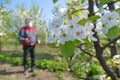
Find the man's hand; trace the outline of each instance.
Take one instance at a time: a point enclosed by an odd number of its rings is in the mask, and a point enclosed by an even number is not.
[[[37,40],[37,43],[40,44],[42,42],[39,40]]]
[[[25,42],[26,43],[28,44],[30,42],[28,37],[27,39],[26,37]]]

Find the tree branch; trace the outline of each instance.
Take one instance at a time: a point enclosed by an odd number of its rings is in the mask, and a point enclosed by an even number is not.
[[[120,40],[120,36],[118,36],[118,37],[114,39],[107,44],[103,46],[103,50],[104,49],[109,46],[113,43],[116,42],[119,38]]]
[[[76,47],[78,48],[85,53],[91,57],[95,57],[96,56],[92,54],[83,49],[82,46],[83,44],[80,45]]]

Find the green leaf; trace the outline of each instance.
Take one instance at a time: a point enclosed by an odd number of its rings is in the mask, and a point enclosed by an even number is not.
[[[92,21],[96,20],[100,18],[100,16],[96,15],[89,17],[88,20]]]
[[[84,27],[85,23],[89,20],[83,19],[79,21],[78,24],[83,25]]]
[[[85,1],[86,0],[82,0],[81,3],[84,3]]]
[[[74,41],[75,44],[80,45],[81,41],[80,41],[76,39]]]
[[[68,42],[64,42],[66,43],[62,45],[61,43],[60,48],[60,50],[64,57],[65,55],[65,58],[69,58],[73,53],[75,49],[75,45],[74,42],[70,41],[66,41]]]
[[[99,6],[102,7],[103,5],[108,3],[112,1],[110,0],[100,0],[100,2]]]
[[[58,0],[53,0],[54,5]]]
[[[120,8],[119,8],[115,10],[116,12],[120,13]]]
[[[117,26],[115,26],[109,29],[107,34],[106,35],[108,38],[113,39],[119,35],[119,30]]]
[[[80,17],[79,11],[75,12],[73,14],[78,17]]]

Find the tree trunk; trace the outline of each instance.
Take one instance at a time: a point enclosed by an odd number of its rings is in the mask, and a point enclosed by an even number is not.
[[[118,80],[117,76],[116,75],[112,69],[107,65],[105,60],[101,53],[102,53],[104,52],[100,52],[103,50],[99,50],[99,52],[96,52],[96,56],[100,63],[102,67],[108,75],[109,76],[110,76],[112,80]]]
[[[105,60],[103,56],[102,57],[103,51],[103,50],[101,46],[100,47],[100,42],[96,31],[94,31],[94,28],[93,30],[95,33],[93,36],[98,40],[93,42],[94,43],[94,47],[96,51],[96,57],[99,61],[102,67],[105,71],[111,78],[113,80],[118,80],[118,79],[113,70],[112,71],[108,65],[107,65]],[[89,2],[89,17],[93,15],[94,15],[94,4],[93,0],[88,0]],[[96,26],[94,23],[95,27],[96,27]]]

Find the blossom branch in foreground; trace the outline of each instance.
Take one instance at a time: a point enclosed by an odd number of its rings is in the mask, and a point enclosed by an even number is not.
[[[95,57],[96,56],[90,53],[85,50],[82,47],[83,44],[79,45],[79,46],[75,46],[80,49],[82,51],[91,57]],[[85,43],[84,43],[85,44]]]

